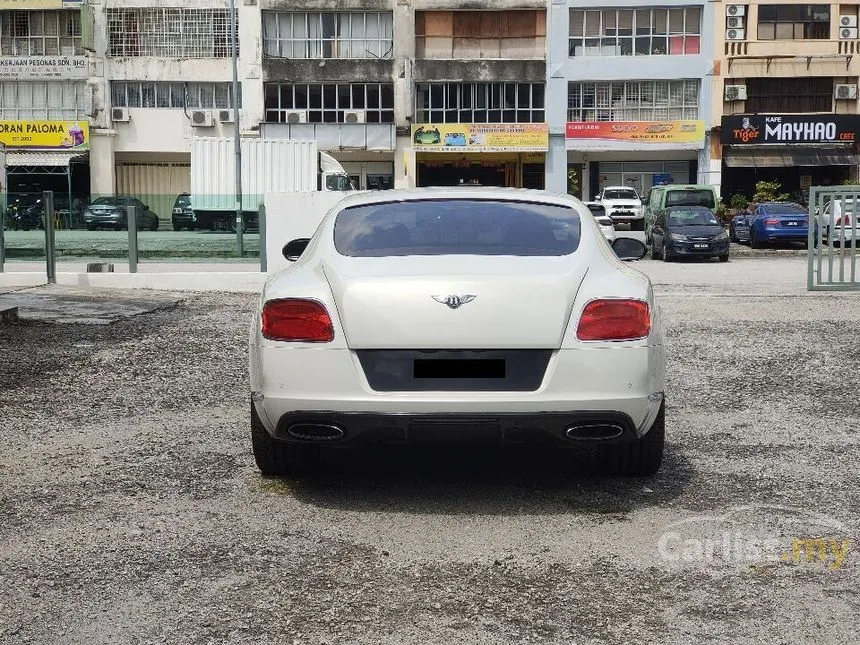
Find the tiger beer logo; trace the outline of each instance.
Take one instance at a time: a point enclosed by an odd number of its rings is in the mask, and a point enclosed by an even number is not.
[[[744,118],[742,121],[741,128],[732,130],[734,139],[746,143],[756,140],[760,134],[760,130],[752,126],[749,118]]]

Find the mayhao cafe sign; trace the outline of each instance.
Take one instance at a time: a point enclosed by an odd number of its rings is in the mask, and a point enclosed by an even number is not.
[[[723,116],[721,124],[721,140],[723,144],[735,145],[764,144],[782,144],[837,143],[850,144],[857,141],[860,128],[860,116],[844,114],[828,114],[826,115],[741,115]]]

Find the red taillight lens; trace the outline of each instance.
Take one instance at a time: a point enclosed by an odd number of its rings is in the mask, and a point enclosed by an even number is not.
[[[631,340],[647,337],[650,332],[650,311],[647,303],[639,300],[613,299],[603,299],[589,302],[584,309],[580,318],[577,334],[578,339],[584,341],[598,341]]]
[[[312,300],[296,299],[275,299],[265,302],[262,313],[262,333],[264,337],[271,340],[301,342],[331,342],[335,336],[331,319],[325,307],[320,303]]]
[[[779,221],[781,220],[773,218],[769,218],[764,220],[764,224],[767,226],[772,226],[777,225],[781,222]]]

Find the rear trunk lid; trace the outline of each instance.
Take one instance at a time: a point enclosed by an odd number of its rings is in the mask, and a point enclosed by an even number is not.
[[[355,349],[513,349],[560,347],[574,300],[588,267],[579,254],[556,257],[468,256],[423,256],[372,258],[338,257],[324,267],[349,347]]]

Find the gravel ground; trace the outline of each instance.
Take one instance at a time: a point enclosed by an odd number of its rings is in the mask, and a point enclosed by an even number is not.
[[[542,450],[424,451],[395,449],[330,455],[321,474],[298,481],[264,479],[254,467],[249,448],[246,338],[253,296],[178,294],[179,304],[103,326],[23,321],[0,330],[0,644],[339,643],[421,644],[440,643],[736,643],[860,643],[860,519],[857,377],[860,361],[856,332],[860,301],[856,295],[806,294],[802,257],[702,265],[638,263],[654,280],[668,320],[670,355],[667,420],[669,442],[665,466],[655,478],[604,480],[592,472],[592,455]],[[823,537],[824,558],[795,562],[792,540]]]

